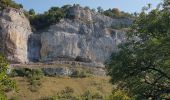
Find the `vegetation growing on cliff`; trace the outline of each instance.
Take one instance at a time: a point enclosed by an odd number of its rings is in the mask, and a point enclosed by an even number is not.
[[[7,74],[8,64],[8,63],[4,56],[3,57],[1,53],[0,55],[0,100],[5,100],[6,98],[5,92],[8,92],[12,90],[16,89],[16,87],[15,82],[10,79],[9,78]]]
[[[144,10],[135,21],[132,27],[130,32],[128,34],[128,39],[127,43],[120,45],[119,52],[115,53],[111,56],[111,60],[107,65],[108,70],[108,74],[112,77],[112,83],[117,85],[119,89],[124,90],[130,95],[136,99],[141,100],[146,99],[159,100],[166,99],[170,98],[170,41],[169,43],[170,37],[170,14],[167,10],[155,9],[148,13],[147,14]]]
[[[75,19],[75,16],[68,14],[69,13],[68,11],[70,7],[77,6],[81,6],[77,4],[72,5],[74,6],[70,5],[65,5],[60,8],[58,7],[52,7],[47,11],[42,14],[36,14],[34,10],[35,9],[30,9],[26,14],[30,20],[30,22],[32,26],[35,30],[40,30],[45,28],[58,22],[63,18],[67,18],[73,20],[71,19]],[[133,18],[135,17],[131,14],[119,11],[119,9],[113,8],[111,11],[111,9],[104,11],[100,6],[98,9],[98,13],[100,13],[106,16],[113,18]],[[90,8],[89,7],[85,7],[84,9],[89,9],[90,11]],[[121,27],[125,27],[125,25],[120,25],[122,26],[118,26]],[[91,9],[91,11],[96,11],[93,9]]]
[[[65,16],[65,14],[64,9],[57,7],[51,7],[48,11],[43,14],[35,14],[33,9],[32,8],[29,12],[29,16],[30,22],[33,27],[38,30],[41,29],[45,28],[60,21],[60,19],[64,18]]]
[[[137,13],[132,14],[121,11],[117,8],[112,8],[114,9],[110,9],[100,12],[102,11],[97,11],[105,15],[106,16],[113,18],[130,18],[134,19],[137,15]]]
[[[0,0],[0,10],[2,10],[7,7],[9,7],[16,8],[17,9],[22,8],[24,7],[20,4],[15,3],[13,0]]]

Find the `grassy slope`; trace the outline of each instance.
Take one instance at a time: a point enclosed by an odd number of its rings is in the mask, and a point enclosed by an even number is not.
[[[41,84],[42,82],[41,88],[39,88],[37,92],[31,92],[29,88],[30,86],[28,81],[27,78],[21,77],[16,77],[12,79],[16,80],[19,91],[19,92],[15,94],[18,99],[21,100],[37,100],[44,97],[50,97],[55,96],[58,92],[62,91],[65,87],[70,87],[74,89],[74,94],[75,96],[79,96],[83,94],[84,92],[89,90],[90,91],[93,93],[99,93],[104,96],[108,96],[111,92],[112,88],[111,89],[112,85],[109,82],[109,78],[107,77],[91,76],[93,77],[83,78],[78,78],[60,77],[62,78],[56,77],[45,77],[41,79]],[[11,94],[13,93],[8,93],[8,97],[11,98]]]

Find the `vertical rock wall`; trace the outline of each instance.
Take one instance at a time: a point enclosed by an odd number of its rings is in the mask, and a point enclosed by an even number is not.
[[[28,37],[31,33],[31,28],[29,22],[22,11],[23,10],[20,10],[12,8],[7,8],[2,11],[0,15],[0,38],[1,36],[0,44],[1,52],[3,52],[9,61],[17,63],[24,63],[28,62],[28,55],[27,51],[28,49],[27,45]]]

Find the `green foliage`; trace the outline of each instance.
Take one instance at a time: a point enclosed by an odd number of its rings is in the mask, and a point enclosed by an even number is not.
[[[103,11],[104,11],[102,7],[98,7],[97,9],[99,13],[103,13]]]
[[[16,69],[13,69],[10,74],[10,76],[14,77],[17,76],[25,77],[37,79],[37,80],[42,78],[44,74],[43,74],[42,70],[38,69],[34,69],[24,68],[20,68]]]
[[[112,18],[133,18],[134,20],[135,16],[132,14],[131,14],[118,10],[120,9],[114,8],[113,9],[109,9],[104,11],[103,12],[104,15]]]
[[[142,12],[139,16],[135,21],[131,29],[128,34],[128,38],[127,43],[121,44],[119,47],[119,52],[115,53],[112,54],[111,59],[106,65],[108,70],[108,74],[112,77],[111,82],[116,85],[119,89],[124,90],[136,99],[142,100],[145,99],[149,99],[149,98],[153,100],[158,99],[158,100],[170,98],[169,96],[170,92],[170,37],[170,15],[166,10],[162,10],[156,9],[148,13]]]
[[[0,0],[0,10],[2,10],[7,7],[9,7],[16,8],[17,9],[22,8],[24,7],[20,4],[15,3],[13,0]]]
[[[83,78],[90,77],[91,76],[90,72],[83,70],[77,70],[73,72],[70,76],[70,77],[79,78]]]
[[[44,75],[42,71],[38,69],[33,69],[35,70],[31,70],[28,75],[28,77],[30,85],[29,89],[33,92],[37,92],[41,85],[41,79],[42,79]]]
[[[130,26],[126,24],[121,23],[119,24],[115,26],[116,25],[112,26],[111,25],[111,29],[121,29],[130,27]]]
[[[15,76],[27,77],[30,84],[30,85],[29,89],[33,92],[37,92],[41,85],[41,79],[42,79],[44,75],[42,71],[43,70],[37,69],[30,69],[26,68],[22,68],[20,69],[13,69],[10,75],[10,76],[14,77]]]
[[[120,90],[113,90],[112,95],[110,95],[110,96],[105,99],[107,100],[134,100],[132,99],[124,92]]]
[[[6,92],[10,91],[11,90],[15,90],[16,89],[16,85],[15,82],[10,79],[9,78],[6,74],[7,72],[8,67],[8,63],[4,56],[3,57],[0,53],[0,100],[4,100],[6,98],[5,93]]]
[[[94,93],[88,90],[86,91],[80,96],[80,100],[104,100],[104,98],[101,93],[97,92]]]
[[[62,99],[63,100],[68,100],[66,99],[72,100],[76,100],[76,97],[73,96],[74,90],[73,88],[69,87],[64,87],[66,88],[57,94],[57,98],[60,100]]]
[[[60,21],[60,19],[64,18],[65,16],[65,12],[63,11],[67,9],[65,8],[64,10],[58,7],[51,7],[48,11],[43,14],[39,14],[35,15],[34,13],[35,12],[31,10],[31,11],[28,12],[31,13],[31,16],[29,17],[31,25],[36,29],[39,30],[47,27]]]
[[[35,13],[34,9],[30,9],[28,12],[30,16],[35,16],[36,13]]]

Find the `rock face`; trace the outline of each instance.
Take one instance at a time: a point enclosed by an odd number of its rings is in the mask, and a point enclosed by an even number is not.
[[[117,48],[117,44],[118,44],[123,41],[125,41],[125,35],[123,31],[117,31],[111,28],[112,27],[122,24],[130,25],[133,22],[127,19],[112,19],[108,17],[92,12],[89,11],[91,10],[81,8],[76,6],[70,9],[70,14],[71,16],[75,16],[75,20],[70,20],[66,19],[62,20],[57,24],[50,27],[46,32],[42,32],[41,35],[41,45],[42,43],[41,52],[41,59],[44,61],[53,61],[59,59],[73,60],[85,62],[91,62],[95,63],[102,64],[104,63],[106,59],[108,59],[112,52],[116,50]]]
[[[27,55],[28,57],[27,50],[27,43],[28,37],[31,33],[31,28],[29,22],[22,11],[23,10],[19,10],[11,8],[6,8],[8,9],[4,9],[1,13],[0,11],[0,51],[4,53],[8,60],[15,63],[23,63],[28,62]]]
[[[62,60],[65,61],[76,61],[81,62],[90,63],[95,66],[103,66],[104,62],[108,59],[112,52],[117,50],[117,44],[121,43],[121,42],[125,41],[125,33],[122,31],[114,29],[117,25],[119,26],[123,24],[126,25],[130,25],[132,22],[132,20],[126,19],[113,19],[92,11],[87,8],[83,8],[79,6],[74,6],[69,9],[68,15],[72,19],[63,19],[58,23],[49,27],[49,28],[43,31],[39,32],[39,34],[31,32],[31,28],[29,22],[21,10],[18,10],[10,8],[6,9],[0,13],[0,51],[4,53],[8,59],[10,61],[14,63],[19,62],[19,63],[32,62],[37,62],[41,61],[46,62]]]

